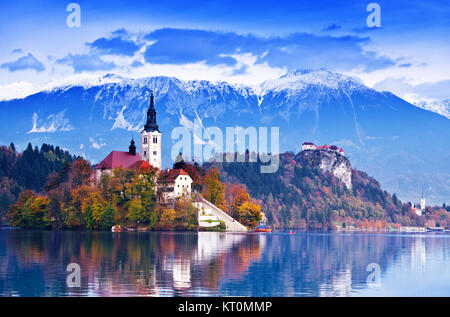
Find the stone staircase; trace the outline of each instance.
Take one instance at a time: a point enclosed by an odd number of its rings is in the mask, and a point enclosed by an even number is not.
[[[219,220],[223,221],[226,225],[226,232],[247,232],[248,229],[229,215],[210,202],[205,199],[201,196],[197,194],[195,198],[194,203],[200,210],[199,217],[199,225],[205,227],[210,227],[215,226],[214,222],[208,222],[208,220]]]

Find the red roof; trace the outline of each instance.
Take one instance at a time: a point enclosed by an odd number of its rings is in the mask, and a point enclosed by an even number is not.
[[[121,167],[126,168],[130,167],[132,165],[138,161],[140,161],[140,157],[138,153],[135,154],[137,155],[132,155],[128,152],[116,151],[112,151],[104,160],[97,165],[96,169],[113,169]]]
[[[151,165],[146,161],[142,160],[138,160],[140,161],[137,161],[128,167],[128,169],[140,170],[141,169],[151,169]]]
[[[185,175],[189,176],[189,174],[182,169],[174,169],[167,171],[163,172],[163,176],[167,182],[172,183],[170,182],[175,182],[176,178],[180,175]]]

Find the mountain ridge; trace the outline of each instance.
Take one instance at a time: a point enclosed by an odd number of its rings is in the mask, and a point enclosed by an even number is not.
[[[367,87],[347,76],[323,70],[290,71],[282,80],[266,83],[266,90],[253,87],[222,82],[214,83],[203,80],[184,81],[171,77],[158,76],[139,79],[128,79],[111,74],[104,76],[104,81],[85,81],[81,87],[78,82],[31,95],[25,98],[0,102],[0,143],[8,144],[12,141],[19,147],[24,148],[29,141],[35,143],[43,141],[63,144],[75,154],[84,156],[94,162],[100,161],[112,150],[126,150],[132,136],[143,126],[151,89],[154,91],[159,126],[165,134],[163,142],[163,162],[171,165],[170,149],[176,140],[171,140],[170,133],[174,127],[194,125],[194,119],[199,119],[202,127],[217,126],[224,132],[226,127],[251,126],[280,127],[280,151],[300,149],[302,141],[311,141],[317,144],[335,144],[344,148],[355,166],[375,176],[385,188],[400,195],[402,199],[413,200],[419,194],[422,184],[428,191],[430,200],[441,204],[450,194],[450,171],[447,162],[450,158],[450,151],[444,146],[450,139],[450,122],[447,118],[415,106],[389,92],[380,92]]]

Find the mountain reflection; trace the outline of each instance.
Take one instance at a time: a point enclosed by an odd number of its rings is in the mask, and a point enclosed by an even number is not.
[[[418,236],[370,234],[317,234],[304,233],[292,235],[282,233],[264,234],[196,233],[129,232],[123,233],[95,232],[47,232],[12,230],[0,230],[0,295],[9,296],[221,296],[350,296],[367,287],[367,264],[376,262],[382,269],[381,280],[386,277],[383,272],[400,263],[408,263],[409,271],[422,270],[427,263],[427,253],[431,251],[445,257],[448,252],[448,238],[434,239]],[[78,263],[81,268],[81,288],[68,288],[66,284],[68,263]]]

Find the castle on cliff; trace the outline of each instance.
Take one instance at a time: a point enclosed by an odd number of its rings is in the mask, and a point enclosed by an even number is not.
[[[326,144],[322,146],[317,146],[313,143],[309,142],[304,142],[302,146],[302,151],[297,155],[302,158],[303,158],[317,166],[322,170],[333,173],[332,174],[345,184],[348,189],[352,189],[352,169],[350,161],[344,154],[344,150],[334,145],[330,146]]]
[[[302,146],[302,151],[305,150],[321,150],[332,151],[342,155],[344,155],[344,151],[343,148],[340,148],[334,145],[332,145],[330,146],[326,144],[322,146],[317,146],[313,143],[309,142],[304,142]]]

